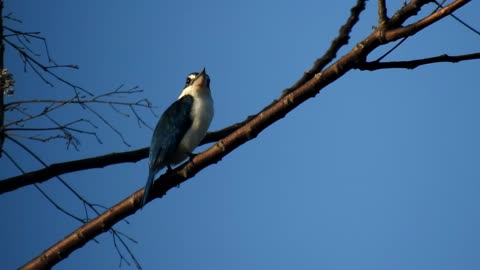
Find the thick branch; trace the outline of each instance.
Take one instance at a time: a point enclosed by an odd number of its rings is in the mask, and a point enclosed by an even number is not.
[[[453,56],[446,55],[446,54],[434,57],[427,58],[407,61],[378,62],[366,62],[358,66],[358,69],[371,71],[381,69],[403,68],[406,69],[413,69],[419,66],[424,65],[443,62],[455,63],[468,60],[480,59],[480,53],[474,53],[470,54]]]
[[[112,165],[129,162],[137,162],[148,157],[148,147],[126,152],[108,154],[95,157],[72,161],[53,164],[42,169],[23,174],[0,181],[0,195],[7,192],[13,191],[19,188],[33,184],[44,182],[51,178],[64,174],[88,169],[101,168]],[[226,136],[247,122],[247,119],[245,121],[235,124],[218,131],[209,133],[201,143],[204,144],[214,142]]]
[[[355,25],[359,20],[360,13],[365,9],[365,0],[358,0],[355,6],[351,8],[349,17],[346,23],[340,28],[338,37],[337,37],[331,42],[330,46],[327,50],[322,57],[316,60],[313,67],[309,71],[305,72],[303,76],[292,86],[283,92],[283,96],[291,92],[305,83],[312,78],[315,74],[319,72],[333,60],[336,56],[341,47],[348,44],[350,37],[350,33]]]
[[[389,42],[394,41],[407,36],[411,36],[429,26],[448,15],[449,15],[459,8],[471,1],[472,0],[457,0],[443,8],[420,20],[407,26],[394,29],[385,32],[385,42]],[[392,21],[394,18],[392,16]],[[405,21],[403,19],[402,23]]]
[[[12,191],[19,188],[36,183],[41,183],[53,177],[63,174],[83,170],[95,168],[102,168],[109,165],[124,162],[136,162],[148,156],[148,148],[142,148],[138,150],[120,153],[114,153],[96,157],[61,163],[53,164],[45,168],[14,177],[3,180],[0,183],[0,194]]]
[[[194,157],[191,161],[186,163],[176,170],[161,176],[154,184],[151,198],[161,197],[171,188],[187,180],[206,167],[219,161],[229,153],[244,143],[256,137],[259,133],[294,109],[308,99],[312,98],[322,89],[342,76],[357,65],[357,60],[367,55],[383,43],[375,31],[348,53],[321,73],[317,73],[303,85],[283,97],[263,111],[252,118],[244,125],[202,153]],[[141,206],[141,199],[143,195],[143,188],[108,210],[100,216],[81,227],[63,239],[22,267],[24,269],[45,269],[50,268],[78,248],[84,245],[96,236],[112,227],[116,223],[137,211]],[[413,11],[412,16],[428,1],[413,1],[403,7]],[[459,0],[455,2],[467,2]]]

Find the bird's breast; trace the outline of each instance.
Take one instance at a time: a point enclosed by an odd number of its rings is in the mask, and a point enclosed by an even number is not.
[[[194,149],[198,146],[205,136],[207,132],[214,115],[213,102],[212,98],[209,96],[205,97],[194,97],[194,100],[190,114],[192,120],[192,124],[185,134],[180,143],[174,156],[173,161],[174,163],[178,163],[185,159],[189,153],[192,153]]]

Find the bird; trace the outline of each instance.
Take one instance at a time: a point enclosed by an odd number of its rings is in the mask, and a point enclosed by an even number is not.
[[[214,108],[210,88],[210,79],[204,67],[200,73],[195,72],[191,73],[187,76],[184,88],[177,100],[168,107],[161,116],[155,128],[151,141],[149,152],[149,167],[148,176],[144,191],[142,202],[142,209],[146,202],[149,196],[150,190],[153,185],[155,175],[166,166],[168,171],[172,170],[172,165],[179,163],[188,157],[192,158],[194,156],[193,151],[200,143],[206,135],[214,114]]]

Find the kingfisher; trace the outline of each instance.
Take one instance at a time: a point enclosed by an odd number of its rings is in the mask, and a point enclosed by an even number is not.
[[[168,171],[172,170],[171,165],[178,164],[186,158],[194,156],[193,151],[200,143],[205,136],[213,118],[214,113],[213,100],[211,96],[210,85],[210,79],[204,67],[200,73],[194,72],[187,76],[185,86],[178,99],[166,109],[160,118],[157,124],[152,137],[149,153],[149,173],[143,196],[142,207],[145,205],[156,174],[166,166]]]

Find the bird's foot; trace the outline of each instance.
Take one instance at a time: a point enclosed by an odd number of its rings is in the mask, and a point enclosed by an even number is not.
[[[167,173],[171,173],[173,171],[172,167],[168,164],[167,165]]]

